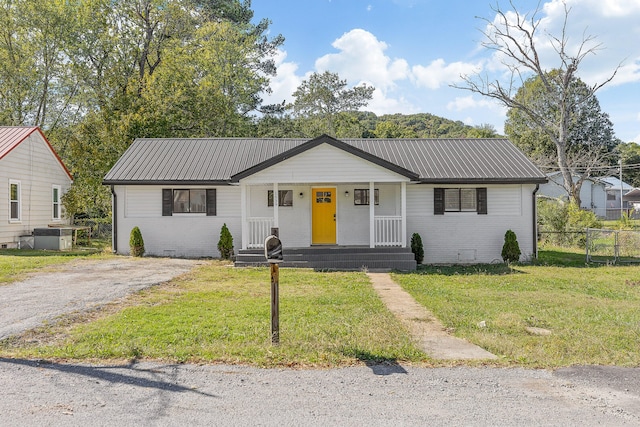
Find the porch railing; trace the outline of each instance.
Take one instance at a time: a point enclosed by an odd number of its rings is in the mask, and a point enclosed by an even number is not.
[[[247,219],[248,223],[249,232],[248,241],[248,248],[263,248],[264,244],[265,238],[271,234],[271,229],[274,225],[273,217],[253,217]]]
[[[402,246],[402,216],[375,216],[374,222],[375,236],[374,242],[375,246]]]

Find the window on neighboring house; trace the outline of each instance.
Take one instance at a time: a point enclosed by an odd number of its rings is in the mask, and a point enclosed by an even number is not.
[[[283,207],[289,206],[293,206],[293,194],[292,190],[278,190],[278,206]],[[274,207],[274,202],[273,198],[274,194],[273,190],[268,190],[267,195],[267,203],[269,207]]]
[[[438,215],[442,215],[446,212],[476,212],[479,214],[487,214],[487,188],[434,188],[434,214]]]
[[[617,199],[616,194],[617,193],[607,192],[607,200],[610,201],[615,201]]]
[[[10,180],[9,187],[9,200],[10,210],[9,221],[20,221],[21,217],[21,193],[20,182],[16,181]]]
[[[52,208],[53,206],[52,216],[53,220],[59,220],[60,218],[61,208],[60,199],[61,191],[61,187],[55,184],[52,188]]]
[[[175,213],[183,214],[190,213],[188,214],[196,213],[205,214],[208,216],[216,216],[216,189],[162,189],[162,212],[163,216],[170,216]]]
[[[370,203],[369,193],[369,189],[354,189],[354,205],[369,205]],[[379,206],[379,189],[374,189],[374,204]]]

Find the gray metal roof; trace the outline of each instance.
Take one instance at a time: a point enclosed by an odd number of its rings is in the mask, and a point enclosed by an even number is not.
[[[546,176],[511,143],[505,139],[352,139],[336,140],[326,135],[313,140],[303,139],[241,138],[174,139],[137,139],[122,156],[104,178],[103,184],[219,184],[231,182],[235,176],[246,176],[321,143],[326,142],[401,173],[404,169],[415,181],[438,183],[546,183]]]

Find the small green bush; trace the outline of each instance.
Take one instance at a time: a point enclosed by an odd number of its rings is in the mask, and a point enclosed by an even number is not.
[[[140,229],[136,226],[131,230],[130,239],[130,252],[131,256],[137,257],[141,257],[145,251],[143,238]]]
[[[234,253],[233,238],[225,222],[221,228],[220,237],[217,247],[220,253],[221,258],[226,259],[231,259]]]
[[[424,251],[422,242],[421,237],[418,233],[413,233],[411,240],[411,249],[414,255],[415,261],[416,259],[417,264],[421,264],[424,258]]]
[[[506,231],[504,239],[504,243],[501,254],[503,259],[506,263],[510,263],[517,262],[520,258],[521,252],[517,240],[516,235],[511,229]]]

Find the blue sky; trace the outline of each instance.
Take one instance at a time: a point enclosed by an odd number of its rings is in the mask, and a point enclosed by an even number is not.
[[[500,79],[505,71],[493,54],[480,46],[486,23],[477,17],[493,20],[495,15],[490,6],[496,6],[496,0],[252,0],[255,20],[266,18],[271,19],[270,34],[282,34],[286,40],[277,57],[278,76],[272,79],[273,94],[264,96],[267,103],[293,100],[291,94],[310,73],[328,70],[337,73],[351,85],[366,83],[375,87],[374,97],[366,109],[377,114],[396,113],[429,113],[474,125],[491,124],[502,134],[506,111],[501,105],[468,91],[452,88],[451,84],[461,84],[459,76],[478,70]],[[617,137],[626,142],[634,141],[640,143],[640,0],[564,0],[571,10],[567,29],[570,43],[579,42],[584,34],[595,36],[601,46],[596,55],[589,55],[582,63],[579,75],[587,84],[597,84],[610,75],[618,64],[622,64],[614,80],[597,92],[602,110],[610,115]],[[544,38],[545,34],[560,34],[564,12],[561,0],[540,1],[541,39],[539,47],[545,68],[550,69],[558,66],[557,58]],[[512,0],[520,12],[531,14],[538,4],[538,0]],[[502,10],[511,10],[508,0],[497,0]]]

